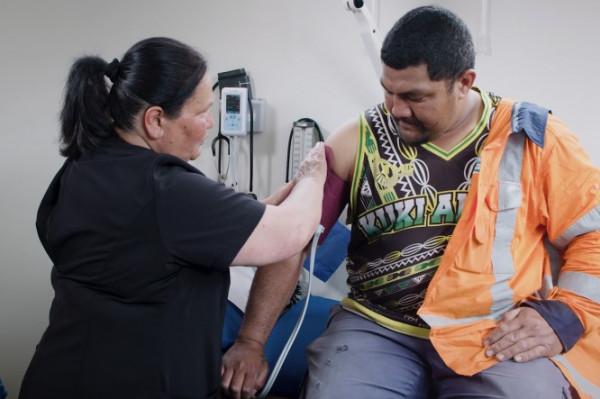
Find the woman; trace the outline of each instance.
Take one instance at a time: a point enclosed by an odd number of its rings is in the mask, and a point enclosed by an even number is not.
[[[24,378],[20,398],[78,398],[219,398],[221,328],[228,290],[230,265],[266,265],[289,257],[307,244],[319,221],[326,166],[322,146],[316,148],[302,166],[294,183],[282,188],[263,204],[209,179],[187,162],[200,156],[200,148],[214,122],[209,112],[213,100],[211,83],[204,58],[188,46],[169,38],[152,38],[136,43],[121,60],[108,63],[97,57],[83,57],[75,62],[68,77],[61,119],[61,154],[67,158],[41,202],[36,223],[40,240],[54,264],[51,277],[55,295],[50,312],[50,321]]]

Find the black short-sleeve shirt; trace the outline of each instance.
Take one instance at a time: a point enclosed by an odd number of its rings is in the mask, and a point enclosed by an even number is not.
[[[258,223],[265,209],[263,204],[208,178],[192,166],[174,157],[131,145],[115,138],[107,141],[97,150],[76,160],[68,160],[52,182],[40,206],[36,223],[40,240],[54,264],[51,275],[55,295],[50,312],[50,323],[40,342],[24,379],[20,397],[24,399],[35,398],[219,398],[221,329],[229,284],[229,265]]]

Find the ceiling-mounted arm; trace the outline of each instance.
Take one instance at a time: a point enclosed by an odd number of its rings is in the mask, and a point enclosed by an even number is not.
[[[487,55],[491,55],[491,41],[490,32],[491,4],[491,0],[481,0],[481,22],[480,33],[477,39],[476,46],[477,44],[477,53]]]
[[[378,79],[381,77],[382,69],[380,57],[380,53],[382,42],[378,28],[371,13],[365,5],[363,0],[343,0],[347,9],[353,13],[359,24],[361,36]]]

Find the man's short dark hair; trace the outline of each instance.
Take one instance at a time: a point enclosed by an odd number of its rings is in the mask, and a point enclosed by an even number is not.
[[[443,8],[431,6],[425,6],[411,10],[397,21],[386,36],[382,46],[381,59],[386,66],[395,69],[403,69],[424,64],[427,66],[430,79],[436,81],[447,79],[456,79],[467,69],[474,68],[475,60],[475,53],[472,37],[465,23],[457,16],[448,10]]]

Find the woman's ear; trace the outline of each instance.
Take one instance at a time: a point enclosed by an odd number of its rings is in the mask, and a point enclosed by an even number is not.
[[[165,114],[163,109],[159,106],[151,106],[145,111],[143,121],[145,130],[147,135],[150,140],[158,140],[164,136],[164,122]]]

